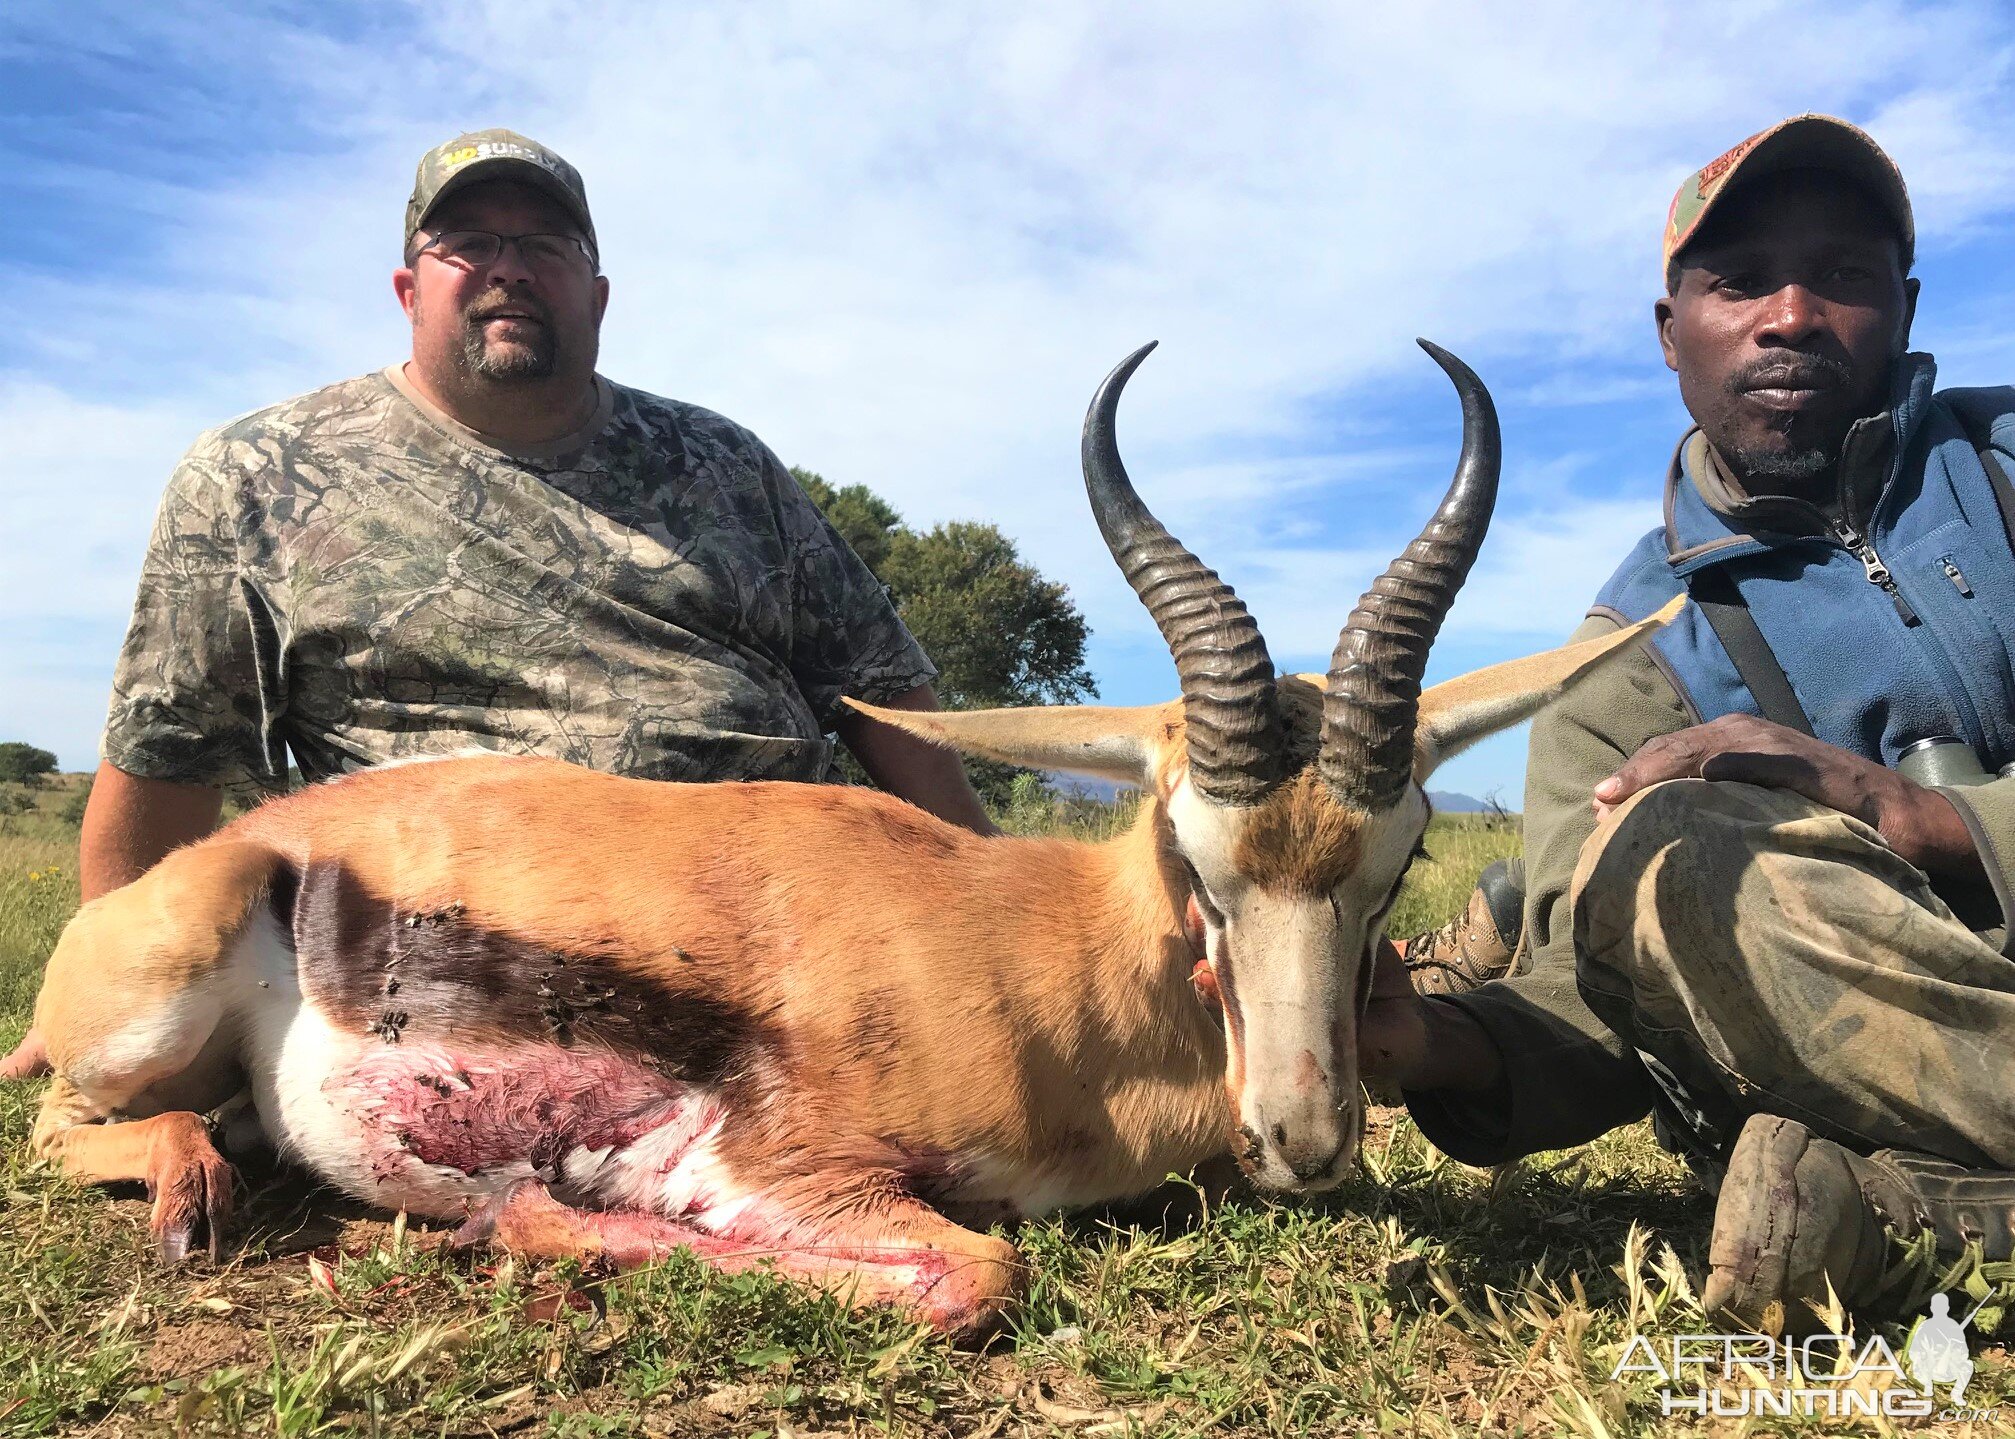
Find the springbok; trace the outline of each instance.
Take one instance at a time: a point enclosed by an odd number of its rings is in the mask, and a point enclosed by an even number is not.
[[[457,1240],[633,1266],[680,1246],[728,1269],[763,1263],[862,1303],[899,1304],[953,1333],[987,1326],[1023,1282],[1014,1246],[968,1226],[1140,1193],[1228,1147],[1265,1190],[1316,1191],[1340,1180],[1361,1132],[1356,1029],[1383,923],[1430,816],[1421,782],[1447,756],[1521,718],[1657,622],[1420,690],[1429,647],[1480,546],[1494,501],[1500,444],[1489,395],[1466,365],[1428,344],[1462,396],[1463,456],[1439,511],[1348,617],[1327,676],[1279,676],[1243,603],[1155,520],[1125,475],[1113,433],[1119,392],[1152,345],[1125,360],[1096,392],[1082,440],[1090,503],[1109,548],[1173,651],[1182,698],[1164,705],[923,714],[856,708],[964,752],[1140,785],[1138,820],[1108,843],[980,837],[867,789],[769,783],[686,785],[627,780],[532,757],[457,758],[368,770],[270,802],[78,911],[50,960],[35,1014],[57,1071],[33,1132],[35,1148],[75,1177],[148,1183],[158,1250],[172,1263],[203,1241],[216,1257],[235,1178],[200,1116],[248,1088],[258,1124],[281,1154],[366,1202],[462,1222]]]

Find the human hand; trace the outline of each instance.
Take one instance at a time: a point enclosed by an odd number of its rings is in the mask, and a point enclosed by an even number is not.
[[[1359,1032],[1360,1063],[1366,1079],[1385,1081],[1399,1087],[1410,1087],[1424,1065],[1427,1053],[1427,1021],[1425,1001],[1414,988],[1405,968],[1402,951],[1389,939],[1380,939],[1374,950],[1374,974]]]
[[[1493,1088],[1502,1081],[1503,1063],[1495,1042],[1477,1021],[1457,1004],[1428,1001],[1413,988],[1400,947],[1383,938],[1375,948],[1373,980],[1359,1031],[1359,1061],[1366,1080],[1396,1089],[1478,1091]]]
[[[1682,778],[1740,782],[1789,790],[1871,825],[1900,857],[1928,872],[1980,874],[1978,850],[1950,800],[1877,763],[1784,726],[1739,713],[1648,740],[1618,771],[1594,786],[1593,805],[1599,822],[1633,795],[1657,783]]]

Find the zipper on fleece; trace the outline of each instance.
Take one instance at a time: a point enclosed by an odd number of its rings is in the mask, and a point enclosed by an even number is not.
[[[1966,738],[1981,756],[1983,764],[1991,763],[1987,730],[1960,669],[1933,626],[1923,625],[1926,653],[1942,680],[1943,688],[1955,708]],[[1916,619],[1866,535],[1855,528],[1851,508],[1843,506],[1840,523],[1835,527],[1845,543],[1850,535],[1866,547],[1866,553],[1849,542],[1848,547],[1868,569],[1872,558],[1888,583],[1886,587],[1901,614],[1908,614],[1906,626]],[[1895,476],[1908,442],[1898,420],[1897,445],[1890,475],[1877,496],[1867,521],[1871,533],[1896,494]],[[1871,583],[1879,583],[1872,568],[1869,576]],[[1963,583],[1963,575],[1954,581],[1955,585]]]
[[[1921,623],[1920,618],[1902,594],[1886,564],[1882,561],[1871,540],[1844,518],[1831,523],[1838,540],[1863,564],[1868,581],[1886,593],[1903,624],[1913,627]]]
[[[1964,598],[1974,598],[1974,592],[1954,559],[1950,556],[1940,556],[1938,563],[1943,572],[1952,583],[1960,596]]]

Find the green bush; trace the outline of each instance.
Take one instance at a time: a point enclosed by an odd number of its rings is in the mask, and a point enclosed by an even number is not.
[[[92,790],[92,780],[87,777],[80,789],[74,792],[65,803],[59,813],[60,820],[69,825],[81,828],[82,823]]]
[[[34,798],[23,789],[17,788],[0,788],[0,834],[10,834],[14,832],[14,820],[19,816],[33,813],[37,807]]]

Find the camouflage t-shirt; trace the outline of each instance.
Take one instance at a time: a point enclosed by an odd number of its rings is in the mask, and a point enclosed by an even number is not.
[[[200,438],[170,479],[146,556],[132,624],[117,666],[103,758],[137,776],[241,789],[281,787],[289,751],[308,780],[395,758],[477,748],[545,754],[611,772],[662,779],[826,779],[840,694],[882,700],[931,680],[936,673],[877,583],[773,455],[748,431],[709,411],[602,381],[600,412],[579,434],[539,451],[505,450],[426,404],[394,366],[238,419]]]

